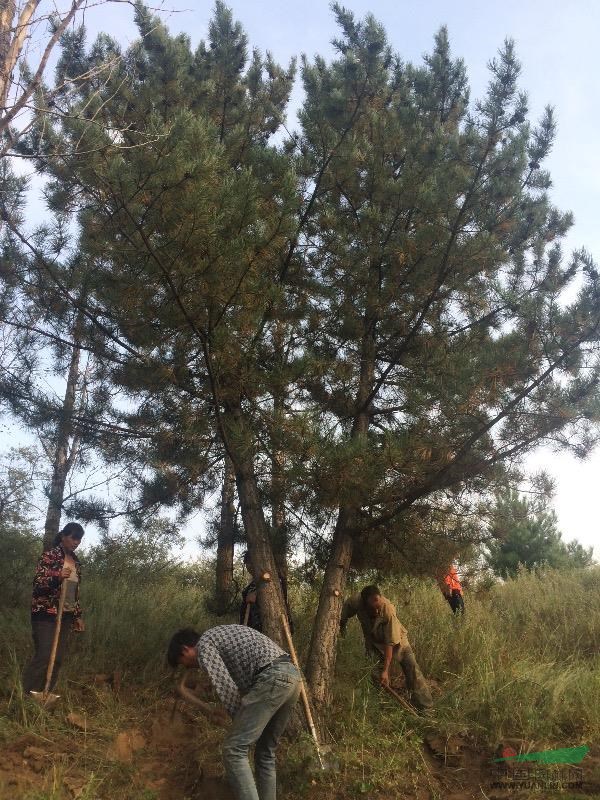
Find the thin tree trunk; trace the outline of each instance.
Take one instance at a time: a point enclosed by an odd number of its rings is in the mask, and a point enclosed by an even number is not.
[[[0,105],[4,108],[6,105],[10,84],[12,69],[9,56],[12,41],[15,34],[14,29],[14,20],[16,9],[16,4],[15,0],[0,0]]]
[[[285,648],[285,638],[281,625],[281,614],[286,611],[280,584],[277,578],[277,570],[270,538],[270,529],[265,518],[255,471],[253,451],[246,443],[250,438],[241,408],[230,406],[222,415],[226,431],[236,431],[227,437],[227,449],[234,465],[239,503],[245,532],[248,543],[253,574],[256,578],[264,633]],[[261,579],[266,572],[271,578],[268,582]]]
[[[357,528],[360,505],[345,503],[339,509],[331,550],[320,595],[318,609],[313,628],[306,670],[306,677],[311,690],[315,707],[324,709],[330,701],[335,671],[339,625],[347,576],[351,563],[354,539]],[[366,440],[370,421],[369,409],[365,407],[373,385],[375,365],[375,341],[376,317],[373,309],[377,307],[373,295],[364,320],[364,332],[361,345],[361,359],[359,381],[355,407],[357,411],[350,437],[355,440]]]
[[[276,386],[273,395],[273,428],[271,436],[272,447],[271,464],[271,518],[272,544],[278,573],[281,579],[284,598],[287,605],[288,549],[288,539],[286,525],[285,500],[285,475],[284,466],[285,460],[284,451],[281,443],[282,431],[285,419],[285,395],[287,388],[282,382]],[[280,323],[275,329],[274,342],[277,363],[283,366],[284,358],[283,329]]]
[[[288,539],[286,525],[286,518],[283,494],[283,455],[280,451],[272,456],[272,489],[271,522],[273,551],[278,573],[281,579],[284,596],[287,601],[288,555]]]
[[[235,513],[234,504],[235,482],[235,473],[230,457],[226,455],[224,461],[224,470],[221,499],[221,509],[220,524],[217,539],[217,552],[215,598],[217,614],[225,614],[231,603],[233,592],[234,529],[234,521]]]
[[[81,350],[77,345],[72,352],[63,404],[57,428],[56,445],[52,465],[52,474],[49,492],[49,499],[44,529],[43,550],[50,549],[59,530],[66,479],[73,462],[72,456],[76,451],[79,442],[71,441],[73,433],[73,413],[75,405],[77,392],[77,386],[80,375],[80,362]],[[74,334],[74,342],[79,342],[79,331],[81,320],[76,320]]]

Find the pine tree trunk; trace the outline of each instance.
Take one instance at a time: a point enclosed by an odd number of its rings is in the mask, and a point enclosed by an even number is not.
[[[332,547],[321,589],[318,608],[313,628],[306,669],[306,678],[311,690],[314,706],[318,708],[325,708],[331,697],[331,687],[335,669],[337,642],[344,590],[352,556],[353,542],[349,512],[345,509],[340,509],[332,543]]]
[[[272,543],[274,556],[278,574],[281,580],[283,593],[287,603],[288,554],[288,540],[286,526],[285,506],[282,496],[278,493],[281,486],[280,477],[277,473],[283,469],[279,460],[280,454],[276,454],[273,458],[273,492],[271,512]]]
[[[324,709],[330,701],[337,654],[337,644],[344,591],[352,557],[354,537],[358,522],[359,506],[348,503],[340,507],[321,592],[307,660],[306,677],[311,690],[315,707]],[[375,355],[375,317],[373,311],[365,313],[364,330],[361,346],[361,359],[359,385],[356,400],[356,413],[351,434],[353,440],[363,440],[367,438],[370,419],[368,402],[374,379]]]
[[[49,492],[49,499],[44,529],[43,550],[50,549],[59,530],[60,524],[66,479],[73,461],[71,457],[73,451],[69,449],[77,446],[71,441],[73,432],[73,413],[76,401],[77,385],[80,374],[80,349],[77,345],[72,352],[64,398],[57,429],[56,444],[52,466],[52,474]],[[78,336],[79,321],[75,323],[74,335],[75,342],[79,341]]]
[[[257,481],[251,460],[240,463],[236,472],[236,480],[244,528],[248,542],[253,573],[258,579],[258,595],[260,606],[263,630],[266,635],[283,646],[285,640],[281,623],[281,616],[285,608],[280,584],[277,578],[277,569],[274,558],[269,535],[269,528],[266,522],[260,501]],[[272,580],[264,581],[260,578],[267,572]]]
[[[285,411],[284,404],[284,389],[277,388],[274,393],[273,404],[274,409],[273,418],[272,450],[271,463],[271,522],[273,551],[278,573],[280,577],[285,601],[287,605],[288,548],[288,539],[286,527],[284,454],[280,441],[280,432],[283,424]],[[282,351],[283,346],[275,337],[278,344],[278,352]]]
[[[16,4],[15,0],[0,0],[0,105],[4,108],[6,104],[10,87],[12,67],[13,67],[9,54],[12,42],[15,34],[14,27],[14,21],[16,9]]]
[[[224,461],[224,470],[221,500],[221,508],[220,525],[217,540],[217,552],[215,598],[217,613],[222,614],[226,613],[232,600],[233,590],[234,531],[234,521],[235,511],[234,507],[235,475],[231,459],[226,455]]]
[[[281,615],[285,609],[280,583],[277,579],[277,570],[270,539],[270,528],[264,516],[255,468],[253,450],[247,443],[252,440],[240,406],[229,406],[222,414],[223,425],[227,438],[227,449],[234,465],[239,503],[245,532],[248,543],[253,575],[257,578],[258,596],[264,633],[285,648],[285,638],[281,623]],[[267,581],[261,579],[265,572],[269,574],[271,580]]]

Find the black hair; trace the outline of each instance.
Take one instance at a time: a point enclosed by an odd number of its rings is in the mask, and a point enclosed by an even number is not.
[[[174,668],[178,666],[179,659],[185,646],[192,647],[196,645],[201,635],[192,628],[185,628],[176,632],[171,639],[168,647],[166,659],[169,665]]]
[[[362,589],[361,593],[361,597],[362,601],[366,604],[369,599],[376,596],[381,596],[381,592],[379,588],[375,585],[368,585]]]
[[[78,523],[72,522],[66,524],[62,530],[57,533],[53,542],[54,547],[60,544],[63,536],[71,536],[74,538],[81,540],[84,534],[84,528]]]

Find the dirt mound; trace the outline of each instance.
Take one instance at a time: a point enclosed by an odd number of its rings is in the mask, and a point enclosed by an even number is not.
[[[121,764],[126,771],[122,776],[136,792],[136,796],[148,790],[161,800],[179,800],[183,797],[217,800],[233,800],[222,771],[220,750],[222,735],[206,727],[206,722],[177,707],[173,713],[173,702],[158,702],[139,727],[127,727],[110,735],[90,713],[85,716],[88,746],[102,762]],[[0,800],[10,800],[47,791],[52,787],[57,797],[76,800],[83,794],[89,783],[89,770],[81,766],[81,726],[74,723],[74,711],[60,716],[65,725],[59,731],[45,735],[25,734],[14,739],[2,748],[0,763]],[[61,788],[57,791],[56,785],[57,773]],[[125,800],[128,795],[126,790],[119,795]]]
[[[175,715],[170,712],[162,712],[157,714],[152,718],[150,732],[150,745],[158,749],[174,750],[178,749],[181,745],[190,736],[189,727],[189,721],[180,711],[176,710]]]
[[[0,761],[0,798],[16,798],[44,787],[45,781],[45,773],[53,768],[54,764],[61,760],[64,756],[56,746],[44,739],[33,734],[27,734],[14,740],[4,747]]]
[[[205,720],[182,706],[168,705],[154,715],[150,722],[147,745],[143,753],[143,762],[140,769],[144,786],[157,792],[160,800],[179,800],[183,797],[211,800],[235,800],[225,779],[221,763],[221,736],[215,734],[214,727],[208,732]],[[209,733],[202,745],[198,745],[198,731]]]
[[[146,747],[146,740],[139,730],[135,729],[119,732],[112,744],[108,748],[107,755],[110,760],[115,760],[124,763],[132,763],[134,758],[134,754]]]

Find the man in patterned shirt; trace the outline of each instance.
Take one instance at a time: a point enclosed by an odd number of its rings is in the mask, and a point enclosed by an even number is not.
[[[243,625],[222,625],[208,630],[202,636],[192,629],[182,629],[172,637],[167,654],[168,663],[174,667],[180,664],[188,668],[202,667],[206,671],[213,686],[223,705],[234,721],[224,743],[223,754],[225,772],[238,800],[276,800],[276,748],[300,693],[301,678],[289,655],[262,633]],[[248,758],[249,747],[255,745],[254,755],[256,782],[253,777]],[[212,708],[207,703],[205,711],[207,716],[213,716]]]

